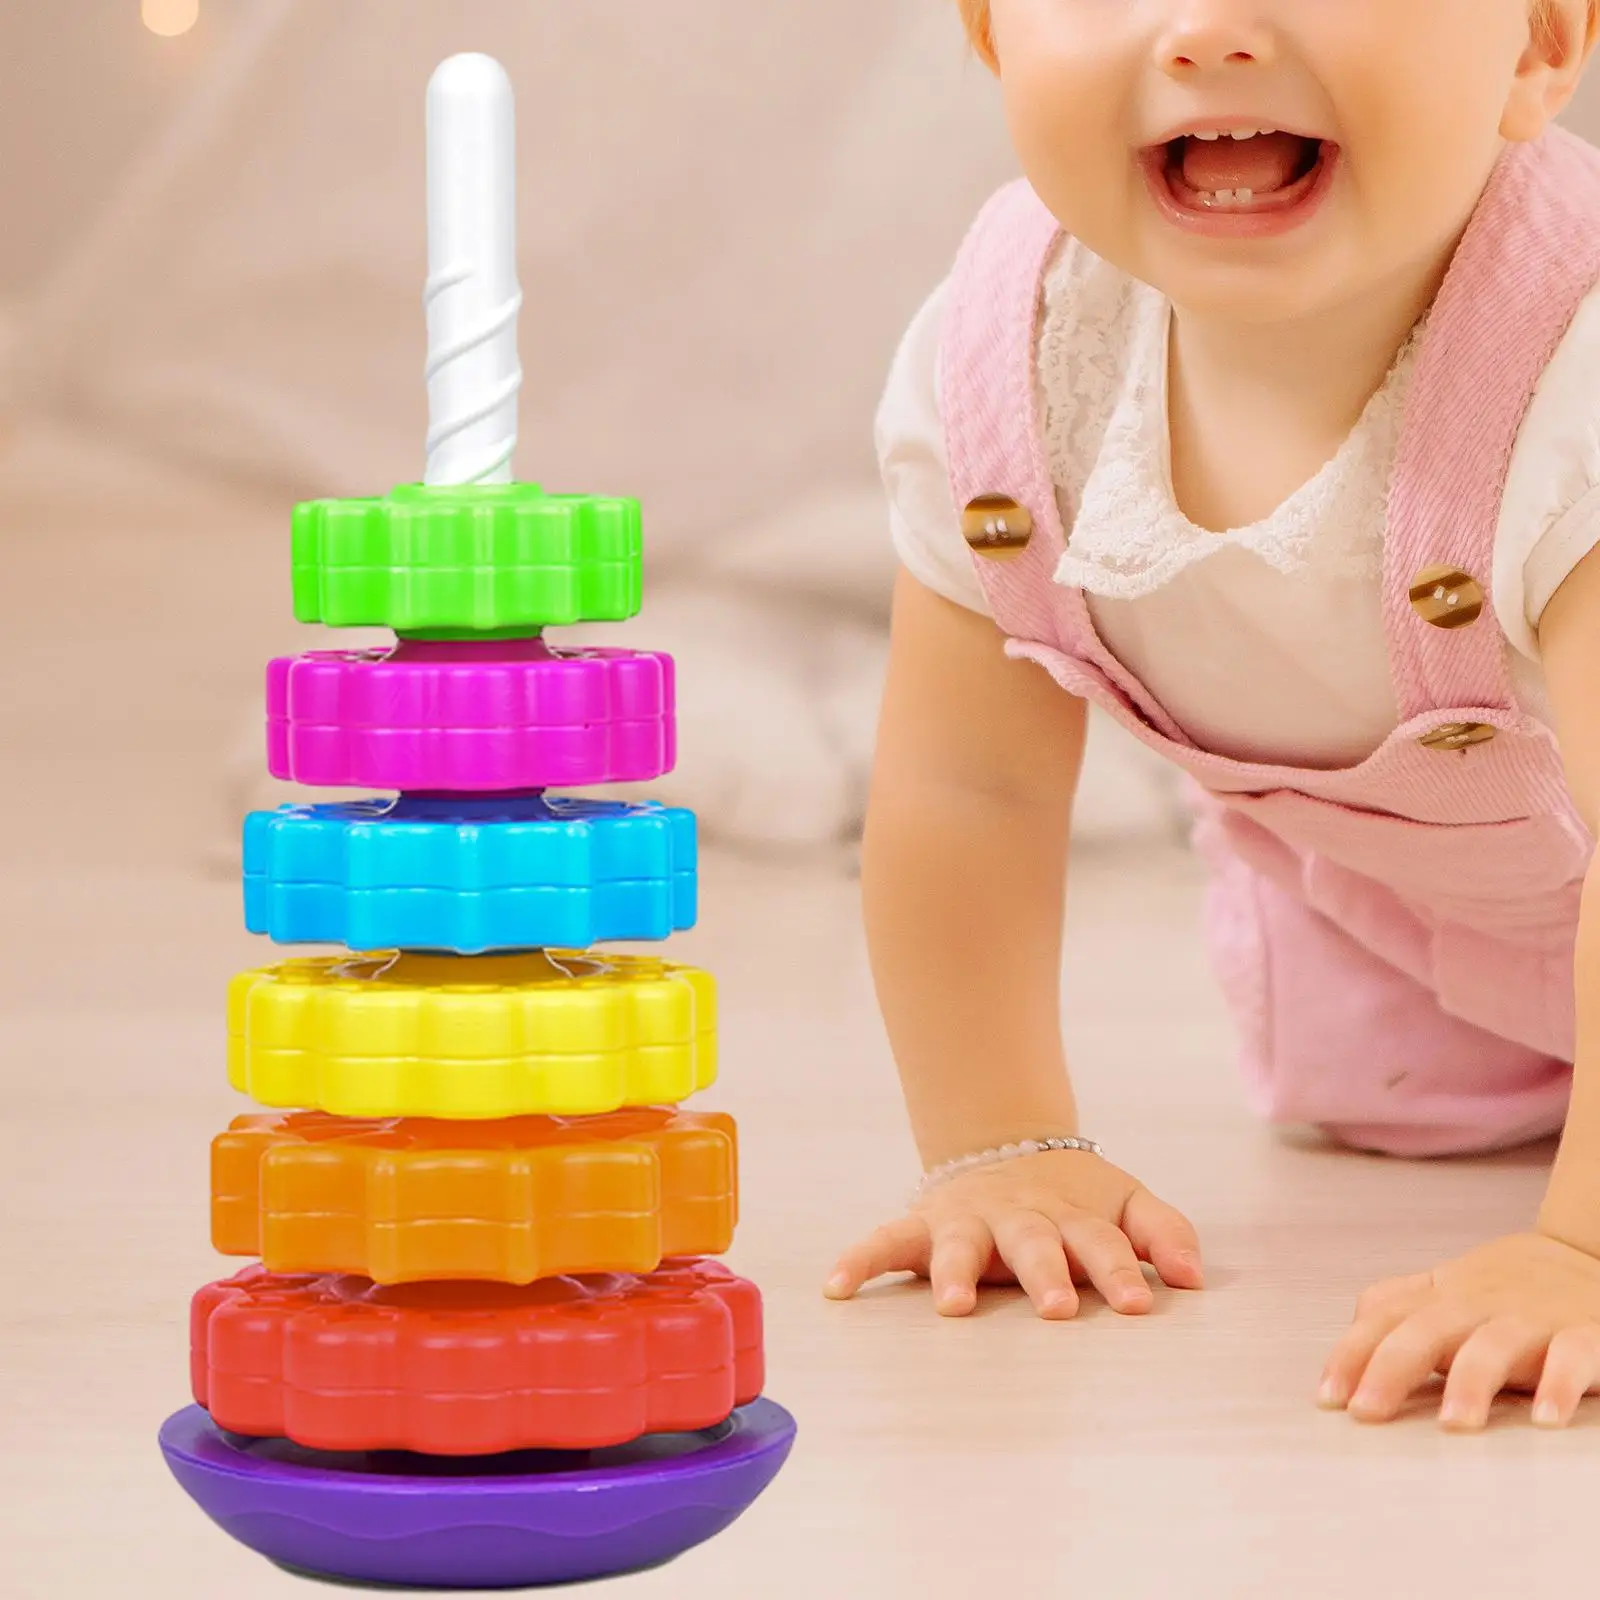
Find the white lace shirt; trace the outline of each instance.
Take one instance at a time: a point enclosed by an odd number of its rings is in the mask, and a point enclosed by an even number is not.
[[[1039,381],[1050,461],[1070,538],[1056,581],[1083,589],[1102,639],[1200,747],[1239,759],[1332,769],[1357,764],[1385,740],[1397,721],[1380,606],[1388,492],[1416,349],[1410,343],[1334,459],[1261,523],[1218,535],[1191,524],[1176,505],[1171,485],[1166,374],[1170,305],[1069,238],[1049,266],[1039,336]],[[1502,507],[1489,590],[1507,642],[1512,685],[1525,712],[1550,721],[1536,634],[1544,605],[1600,535],[1600,290],[1585,303],[1543,379],[1519,438]],[[899,349],[878,415],[877,443],[897,553],[914,577],[953,602],[988,611],[948,486],[938,386],[943,286],[918,312]]]

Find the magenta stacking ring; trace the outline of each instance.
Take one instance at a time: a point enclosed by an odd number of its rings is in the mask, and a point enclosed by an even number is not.
[[[312,786],[451,793],[503,792],[580,785],[652,781],[671,771],[675,761],[674,669],[668,654],[617,649],[552,648],[539,639],[434,642],[406,641],[384,650],[314,653],[271,661],[267,675],[268,763],[273,777]]]

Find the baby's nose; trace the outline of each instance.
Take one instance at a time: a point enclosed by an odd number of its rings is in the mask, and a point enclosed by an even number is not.
[[[1255,18],[1256,6],[1239,4],[1239,0],[1183,0],[1171,8],[1174,13],[1155,41],[1155,62],[1160,70],[1183,79],[1233,66],[1266,64],[1275,53],[1271,30]]]

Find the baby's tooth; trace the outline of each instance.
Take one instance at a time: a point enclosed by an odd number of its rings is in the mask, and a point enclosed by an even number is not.
[[[1232,131],[1231,136],[1235,141],[1241,141],[1249,139],[1255,136],[1254,130],[1248,130],[1241,129]]]
[[[1253,202],[1254,196],[1253,188],[1241,188],[1234,191],[1234,199],[1237,204],[1244,205]]]
[[[1204,142],[1214,142],[1218,140],[1222,137],[1220,133],[1212,131],[1210,132],[1201,132],[1194,135],[1195,138]]]

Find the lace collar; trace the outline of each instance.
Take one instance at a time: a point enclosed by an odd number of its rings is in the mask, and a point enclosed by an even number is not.
[[[1051,330],[1052,319],[1070,315],[1063,305],[1047,306],[1041,374],[1046,389],[1047,433],[1056,483],[1068,489],[1081,482],[1077,513],[1055,581],[1108,598],[1134,599],[1160,588],[1181,571],[1227,547],[1243,547],[1286,575],[1314,566],[1319,574],[1371,578],[1381,574],[1389,488],[1417,341],[1414,331],[1382,385],[1334,457],[1264,520],[1220,535],[1196,526],[1178,508],[1172,485],[1167,381],[1171,316],[1169,302],[1155,290],[1136,284],[1122,303],[1121,325],[1092,330],[1083,324]],[[1082,383],[1069,381],[1072,371],[1113,378],[1114,398],[1098,438],[1084,450]],[[1081,353],[1076,363],[1059,358],[1064,337]],[[1066,418],[1068,405],[1078,414],[1077,426]],[[1101,417],[1107,414],[1102,386]]]

